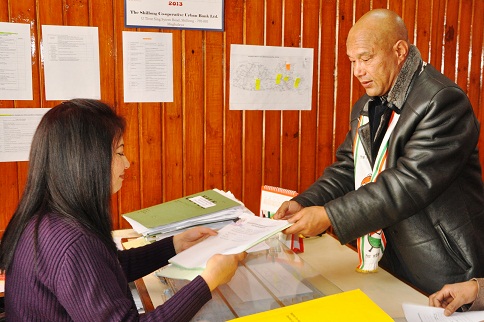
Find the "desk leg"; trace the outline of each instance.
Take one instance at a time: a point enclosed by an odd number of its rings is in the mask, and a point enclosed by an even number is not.
[[[147,292],[146,286],[142,278],[141,278],[137,280],[136,279],[135,284],[137,289],[145,312],[149,312],[154,310],[154,307],[149,295],[148,290]]]

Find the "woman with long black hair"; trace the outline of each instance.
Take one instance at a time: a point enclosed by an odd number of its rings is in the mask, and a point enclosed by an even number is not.
[[[232,278],[240,261],[245,257],[245,253],[227,256],[215,255],[210,259],[204,272],[154,311],[143,315],[138,314],[128,283],[144,276],[165,265],[172,256],[216,232],[208,228],[199,227],[136,249],[118,251],[112,238],[111,195],[121,188],[124,175],[130,164],[124,153],[124,139],[125,121],[113,111],[111,107],[97,100],[75,99],[60,104],[48,111],[42,119],[35,133],[31,147],[28,177],[23,195],[0,243],[0,270],[6,272],[5,307],[7,321],[188,321],[211,297],[211,291]]]

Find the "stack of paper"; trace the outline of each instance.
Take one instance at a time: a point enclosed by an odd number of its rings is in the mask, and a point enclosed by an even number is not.
[[[187,228],[200,225],[212,227],[215,222],[223,226],[231,222],[245,213],[253,214],[239,201],[230,193],[224,192],[217,189],[213,189],[198,193],[126,214],[122,215],[131,225],[134,230],[146,237],[149,237],[161,234],[166,234],[178,232]]]
[[[206,266],[208,260],[215,254],[235,254],[246,251],[256,245],[292,225],[285,220],[274,220],[253,215],[243,215],[237,221],[227,225],[218,231],[217,236],[211,236],[199,243],[177,254],[169,260],[170,264],[164,267],[157,272],[158,275],[170,278],[186,279],[190,280],[201,273]]]

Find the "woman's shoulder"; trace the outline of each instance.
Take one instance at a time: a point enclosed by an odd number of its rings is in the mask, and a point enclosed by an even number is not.
[[[59,214],[53,213],[46,213],[40,220],[38,228],[38,233],[39,243],[42,249],[51,249],[55,251],[62,252],[72,248],[83,248],[82,244],[96,242],[97,238],[80,224]]]
[[[61,236],[65,238],[75,238],[86,233],[85,229],[79,224],[68,218],[56,213],[47,213],[40,219],[39,228],[39,234],[47,234],[53,236]]]

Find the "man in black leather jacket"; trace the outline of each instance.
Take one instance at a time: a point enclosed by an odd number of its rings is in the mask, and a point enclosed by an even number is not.
[[[417,48],[409,43],[406,28],[401,18],[393,12],[385,9],[376,9],[365,14],[350,30],[347,40],[347,53],[352,64],[354,74],[366,91],[353,107],[351,115],[351,129],[336,154],[337,161],[326,169],[321,177],[305,191],[289,202],[283,203],[275,215],[276,219],[286,218],[295,224],[286,230],[287,234],[299,233],[310,237],[324,232],[330,225],[342,245],[365,235],[383,229],[387,244],[379,265],[428,294],[438,291],[444,284],[466,281],[475,276],[484,276],[484,194],[477,146],[479,134],[479,125],[467,96],[458,86],[430,65],[423,62]],[[357,165],[361,160],[369,164],[367,177]]]

